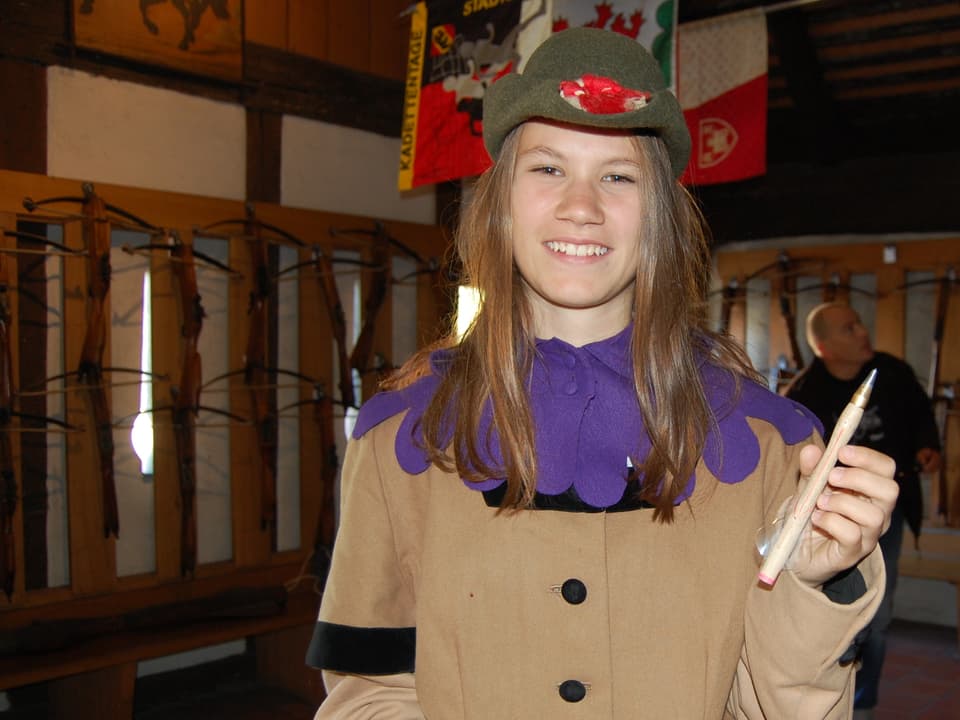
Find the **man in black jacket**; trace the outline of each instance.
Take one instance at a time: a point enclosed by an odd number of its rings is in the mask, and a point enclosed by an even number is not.
[[[900,495],[889,529],[880,541],[887,572],[885,599],[871,625],[871,631],[863,647],[862,664],[857,676],[854,718],[870,718],[877,701],[877,692],[885,651],[886,631],[892,616],[893,596],[897,578],[897,566],[902,544],[904,520],[909,525],[915,536],[919,535],[923,509],[919,476],[920,472],[935,472],[941,465],[939,435],[930,401],[909,365],[891,355],[873,350],[868,332],[855,311],[842,303],[825,303],[813,309],[806,319],[807,339],[816,356],[812,364],[796,377],[784,391],[787,396],[805,405],[819,417],[824,426],[825,438],[829,438],[840,415],[850,398],[872,369],[878,369],[877,380],[861,422],[850,443],[880,450],[896,461]]]

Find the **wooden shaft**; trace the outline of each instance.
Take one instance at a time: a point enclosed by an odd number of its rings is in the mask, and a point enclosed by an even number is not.
[[[794,551],[801,535],[806,527],[815,508],[817,500],[825,487],[830,472],[836,464],[839,450],[849,442],[861,419],[875,381],[877,370],[873,370],[857,391],[840,416],[826,448],[810,476],[802,494],[798,498],[793,508],[785,518],[785,523],[779,534],[767,552],[758,575],[759,579],[767,585],[773,585]]]

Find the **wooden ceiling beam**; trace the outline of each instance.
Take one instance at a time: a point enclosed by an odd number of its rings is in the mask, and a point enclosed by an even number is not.
[[[955,208],[960,191],[960,180],[955,171],[960,159],[960,151],[927,154],[895,155],[849,160],[835,165],[814,167],[802,161],[769,165],[767,176],[742,182],[694,188],[711,228],[716,244],[812,234],[845,234],[956,232],[960,226]]]
[[[767,19],[768,33],[778,58],[778,73],[786,82],[786,94],[790,97],[794,111],[808,128],[806,147],[804,151],[807,156],[825,162],[834,162],[846,148],[851,136],[849,128],[837,110],[835,101],[825,80],[818,56],[807,27],[807,14],[799,9],[795,9],[769,15]]]

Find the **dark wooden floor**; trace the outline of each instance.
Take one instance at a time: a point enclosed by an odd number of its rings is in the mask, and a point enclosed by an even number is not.
[[[293,720],[310,720],[316,711],[315,707],[280,689],[261,686],[256,679],[256,660],[250,652],[198,666],[137,679],[134,715],[134,720]],[[8,694],[12,707],[5,712],[0,711],[0,720],[48,720],[45,686],[41,684],[16,689]],[[77,720],[96,720],[78,708]]]
[[[202,666],[139,679],[137,686],[135,720],[296,720],[311,720],[316,708],[283,691],[258,685],[255,679],[255,663],[252,657],[243,655]],[[960,657],[956,628],[896,621],[891,629],[881,691],[881,700],[875,720],[960,720]],[[46,717],[42,688],[25,688],[13,696],[16,708],[0,714],[1,720],[40,720]],[[81,710],[76,717],[85,718]]]
[[[232,720],[310,720],[317,709],[281,689],[261,686],[256,680],[255,658],[248,654],[198,667],[144,678],[138,681],[135,702],[135,720]]]
[[[892,626],[880,689],[880,700],[874,720],[960,720],[960,657],[956,628],[896,621]]]

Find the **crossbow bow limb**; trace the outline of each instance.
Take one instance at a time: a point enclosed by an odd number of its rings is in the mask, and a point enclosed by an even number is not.
[[[10,411],[0,410],[0,586],[9,600],[13,595],[16,571],[15,519],[19,492],[17,482],[13,444],[10,432]],[[0,408],[8,409],[12,406],[13,394],[13,381],[10,316],[7,292],[9,281],[7,264],[4,258],[0,257]]]
[[[926,389],[933,405],[940,435],[941,447],[945,450],[949,436],[947,432],[947,420],[953,399],[953,391],[949,386],[941,387],[941,375],[942,349],[951,297],[954,287],[959,283],[955,267],[950,266],[937,277],[916,280],[900,285],[897,290],[906,292],[909,288],[934,284],[937,288],[936,307]],[[945,520],[950,520],[949,493],[947,469],[947,461],[941,462],[937,480],[937,515]]]
[[[168,256],[172,273],[176,280],[180,308],[182,355],[179,382],[170,388],[171,402],[168,407],[154,407],[153,412],[169,409],[171,413],[176,459],[180,513],[180,569],[183,576],[193,575],[197,561],[197,534],[196,501],[197,478],[196,435],[198,413],[202,410],[224,415],[235,421],[246,421],[226,411],[201,405],[200,398],[202,383],[202,361],[199,344],[205,314],[197,278],[197,258],[206,266],[234,277],[240,274],[223,263],[195,249],[192,240],[184,242],[177,231],[166,231],[160,241],[137,246],[124,246],[127,253],[158,252]]]
[[[820,272],[826,264],[825,260],[819,258],[807,257],[794,258],[782,250],[772,262],[757,269],[745,277],[742,284],[746,287],[751,279],[771,275],[776,287],[779,311],[787,338],[794,369],[801,370],[805,365],[797,334],[797,320],[795,314],[795,301],[797,293],[796,279],[809,266],[817,267]]]
[[[374,354],[375,333],[378,316],[387,296],[388,289],[392,284],[406,281],[418,275],[437,273],[442,265],[437,258],[426,259],[415,250],[389,233],[382,222],[375,221],[372,229],[360,228],[341,229],[330,227],[330,236],[358,235],[370,237],[368,269],[369,277],[363,306],[362,325],[354,346],[348,357],[349,366],[363,376],[370,371],[381,373],[390,369],[390,365],[381,354]],[[417,269],[401,278],[394,278],[391,273],[392,259],[392,248],[412,259]]]
[[[86,312],[86,327],[76,370],[66,374],[76,376],[80,388],[86,395],[94,425],[95,446],[100,479],[103,529],[105,537],[119,537],[119,516],[113,467],[114,456],[113,425],[107,385],[103,379],[106,372],[123,372],[146,375],[142,369],[104,366],[103,359],[108,333],[110,280],[111,276],[111,226],[124,226],[153,234],[159,233],[160,229],[123,209],[105,202],[95,191],[91,183],[83,183],[81,196],[60,196],[37,200],[25,197],[23,205],[30,214],[42,206],[61,204],[79,204],[84,249],[76,254],[85,258],[87,291]]]
[[[19,405],[23,395],[18,390],[14,377],[15,369],[13,355],[15,318],[11,308],[11,294],[16,290],[20,295],[26,292],[14,280],[22,269],[13,258],[17,256],[29,256],[37,258],[53,255],[76,256],[79,252],[39,234],[3,228],[4,243],[0,243],[0,587],[10,600],[13,594],[17,569],[17,556],[15,530],[15,517],[19,502],[24,493],[18,482],[17,462],[18,458],[14,436],[29,429],[14,424],[14,418],[25,420],[49,433],[49,426],[55,426],[64,431],[76,431],[80,430],[60,418],[23,411]],[[25,293],[39,304],[41,299]],[[6,240],[18,242],[10,245]]]
[[[14,379],[13,345],[14,319],[9,298],[14,288],[13,280],[16,270],[7,258],[7,254],[19,252],[16,248],[4,246],[0,248],[0,587],[9,599],[13,593],[16,574],[17,560],[14,523],[20,494],[17,477],[14,436],[21,429],[12,423],[15,417],[39,422],[45,426],[54,425],[66,430],[77,430],[72,426],[58,418],[24,412],[17,408],[18,393]],[[8,238],[28,239],[32,241],[45,240],[29,233],[4,230],[3,235]]]
[[[231,233],[229,237],[245,239],[250,266],[251,282],[248,305],[248,327],[242,366],[205,382],[204,387],[230,376],[241,375],[247,392],[259,457],[257,469],[260,492],[260,530],[271,531],[274,541],[277,517],[277,463],[278,413],[275,400],[276,376],[284,376],[310,385],[315,395],[320,395],[321,382],[298,371],[273,366],[270,357],[271,328],[274,292],[278,273],[272,271],[270,245],[284,245],[302,250],[308,245],[291,233],[257,218],[253,206],[248,204],[245,218],[226,219],[201,228],[198,232],[209,233],[212,229],[233,226],[239,228],[239,233]]]

